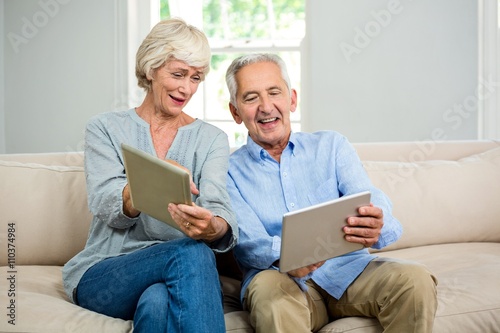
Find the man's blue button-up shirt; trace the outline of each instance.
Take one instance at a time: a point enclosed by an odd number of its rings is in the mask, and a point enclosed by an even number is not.
[[[322,131],[313,133],[291,133],[288,145],[282,153],[279,163],[249,137],[247,143],[231,155],[228,182],[228,188],[233,209],[237,216],[240,238],[234,252],[244,274],[242,296],[254,275],[265,269],[277,269],[272,265],[280,256],[282,218],[284,213],[362,191],[371,191],[371,202],[382,209],[384,214],[384,224],[381,235],[374,248],[382,248],[396,241],[402,233],[401,223],[391,215],[392,204],[383,192],[373,186],[355,150],[345,137],[334,131]],[[328,260],[325,264],[304,279],[295,279],[301,288],[305,289],[305,279],[311,278],[332,296],[339,299],[348,287],[375,256],[365,249]]]

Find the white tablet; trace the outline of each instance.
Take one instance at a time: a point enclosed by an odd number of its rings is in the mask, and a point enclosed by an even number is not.
[[[357,194],[342,197],[337,199],[284,214],[282,229],[280,262],[279,266],[280,272],[286,272],[351,252],[362,249],[364,245],[349,242],[344,239],[345,234],[342,229],[346,224],[347,217],[358,216],[358,207],[370,205],[370,192],[365,191]]]
[[[122,143],[122,148],[126,174],[130,190],[132,204],[136,209],[153,217],[179,230],[178,226],[173,220],[167,208],[169,203],[181,203],[191,205],[192,203],[190,188],[190,174],[185,170],[145,152]]]

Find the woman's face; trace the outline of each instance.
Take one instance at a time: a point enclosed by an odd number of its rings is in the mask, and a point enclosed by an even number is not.
[[[153,95],[154,103],[156,109],[173,116],[179,115],[197,90],[199,85],[202,81],[204,76],[202,68],[192,67],[182,61],[176,60],[170,60],[153,72],[151,90]]]

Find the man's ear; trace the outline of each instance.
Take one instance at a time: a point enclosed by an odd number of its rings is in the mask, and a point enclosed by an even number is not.
[[[297,91],[294,89],[292,89],[291,92],[291,112],[292,112],[296,111],[298,103],[297,98]]]
[[[237,108],[231,103],[229,103],[229,107],[231,114],[233,118],[237,124],[241,124],[242,122],[242,120],[240,116],[239,115]]]

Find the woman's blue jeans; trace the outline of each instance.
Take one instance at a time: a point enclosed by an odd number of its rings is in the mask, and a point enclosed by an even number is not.
[[[121,256],[107,259],[91,267],[83,276],[78,285],[76,295],[78,304],[87,309],[109,316],[134,321],[134,332],[166,332],[170,333],[181,332],[192,333],[225,332],[225,327],[220,285],[213,252],[205,243],[188,238],[183,238],[155,245]]]

